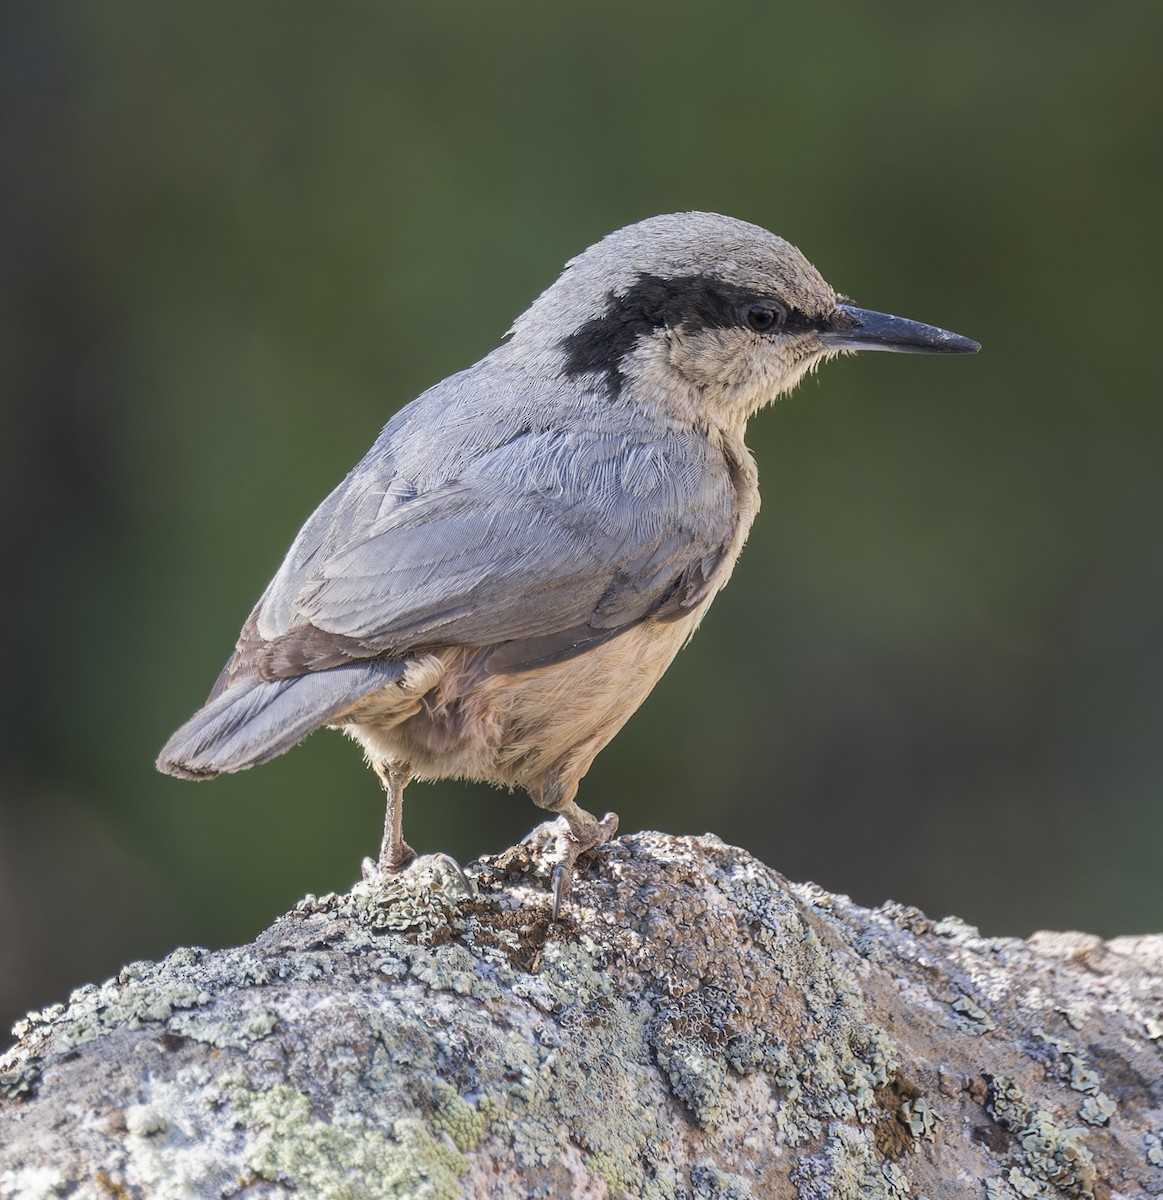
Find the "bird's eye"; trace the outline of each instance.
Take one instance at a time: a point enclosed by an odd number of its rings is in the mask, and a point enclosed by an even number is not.
[[[787,318],[787,312],[782,306],[772,302],[748,305],[744,311],[746,322],[752,330],[761,333],[765,333],[782,326]]]

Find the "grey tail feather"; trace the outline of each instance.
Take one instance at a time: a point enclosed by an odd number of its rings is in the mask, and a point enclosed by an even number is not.
[[[235,679],[230,688],[213,698],[174,733],[162,750],[156,764],[159,771],[182,778],[203,779],[261,764],[285,752],[319,727],[329,722],[364,696],[403,677],[406,663],[399,660],[376,660],[345,665],[284,680]]]

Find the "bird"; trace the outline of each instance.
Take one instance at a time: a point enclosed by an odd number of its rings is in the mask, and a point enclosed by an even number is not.
[[[248,619],[206,702],[165,744],[156,766],[168,774],[196,781],[266,763],[323,726],[337,728],[361,746],[386,795],[385,827],[379,857],[364,861],[365,877],[386,879],[425,862],[402,836],[403,794],[411,780],[466,779],[524,791],[557,819],[541,827],[552,870],[552,917],[558,919],[579,859],[597,851],[618,829],[615,813],[599,819],[577,805],[579,785],[597,755],[645,700],[729,579],[760,504],[757,465],[743,438],[748,421],[824,361],[854,350],[959,355],[980,350],[978,342],[940,328],[858,306],[834,289],[794,245],[758,225],[712,212],[683,212],[650,217],[614,231],[572,259],[485,358],[434,385],[392,416],[368,452],[307,520]]]

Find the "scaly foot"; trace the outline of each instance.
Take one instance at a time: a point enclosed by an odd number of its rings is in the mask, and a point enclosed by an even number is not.
[[[552,874],[552,922],[557,923],[568,897],[578,860],[606,843],[617,832],[618,816],[609,812],[600,820],[571,803],[563,811],[559,818],[536,827],[524,841],[537,848],[547,862],[554,863]]]

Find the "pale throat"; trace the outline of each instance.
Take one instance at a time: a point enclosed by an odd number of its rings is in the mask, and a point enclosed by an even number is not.
[[[741,441],[748,419],[796,386],[820,359],[819,353],[781,353],[769,345],[750,346],[728,331],[706,330],[691,334],[668,330],[667,335],[641,338],[620,366],[629,383],[628,393],[675,420],[722,435],[729,440]]]

